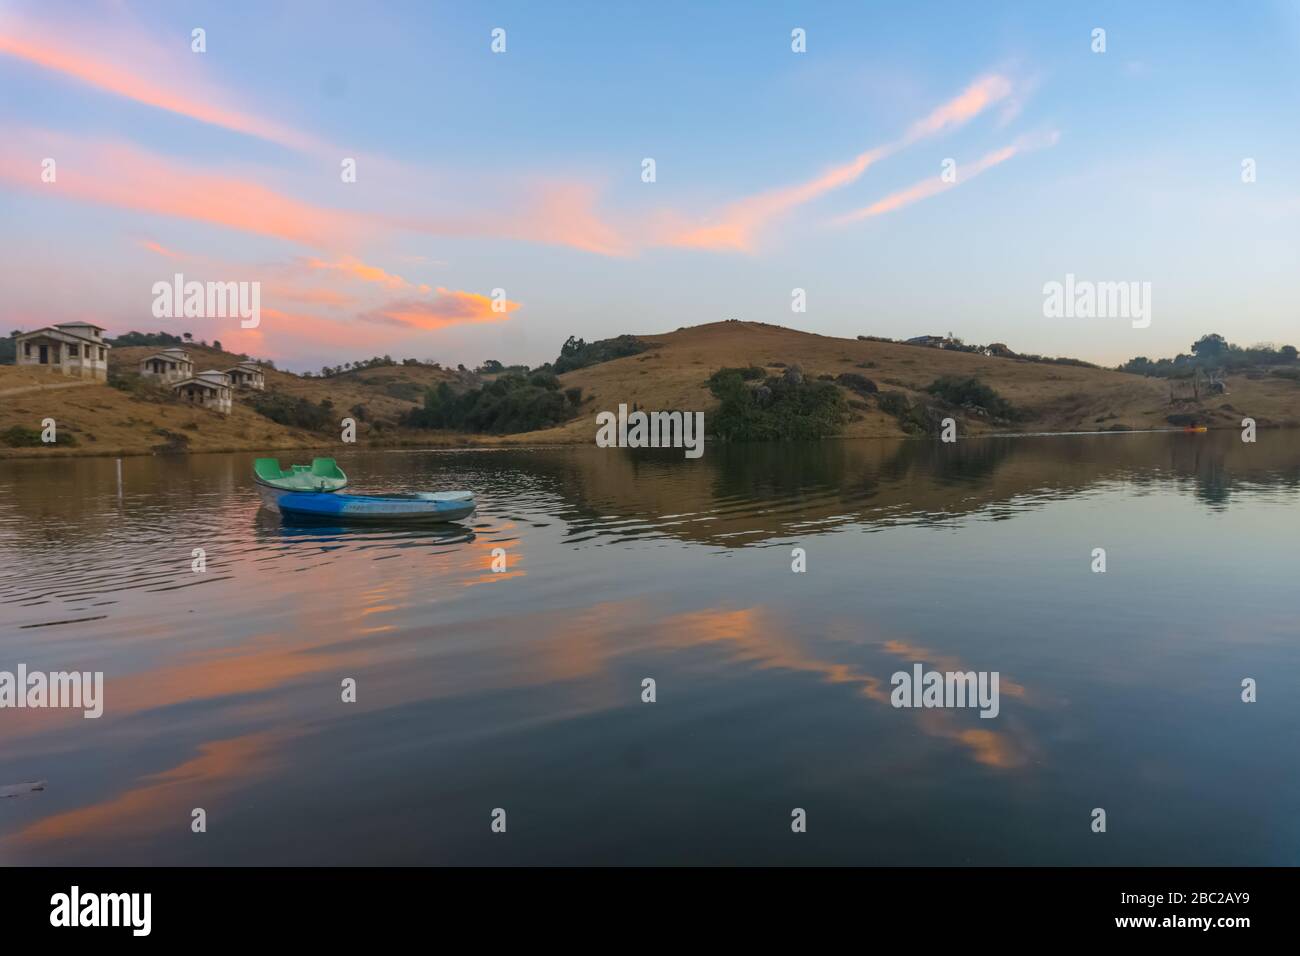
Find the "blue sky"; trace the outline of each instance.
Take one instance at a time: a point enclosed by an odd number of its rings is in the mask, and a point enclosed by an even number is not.
[[[1198,335],[1215,330],[1238,342],[1300,342],[1300,65],[1300,3],[1089,4],[477,4],[12,3],[0,4],[0,236],[5,330],[89,317],[115,332],[146,328],[188,332],[299,369],[381,353],[458,362],[550,360],[569,333],[592,339],[739,317],[843,336],[938,333],[1104,362],[1183,352]],[[154,319],[151,286],[179,271],[188,279],[262,282],[262,326],[245,331],[230,319]],[[1084,280],[1151,282],[1151,327],[1136,330],[1126,319],[1045,319],[1042,286],[1070,273]],[[343,158],[357,159],[357,182],[340,181]],[[207,52],[190,52],[192,28],[206,30]],[[791,312],[791,289],[806,289],[807,312]],[[493,28],[506,29],[506,53],[490,52]],[[790,31],[806,30],[807,53],[792,53]],[[956,160],[957,183],[938,186],[947,159]],[[42,159],[56,159],[57,181],[41,182]],[[1256,161],[1257,181],[1241,182],[1244,158]],[[1095,27],[1106,29],[1106,53],[1092,52]],[[645,157],[656,160],[656,182],[641,181]],[[509,308],[491,312],[494,289]]]

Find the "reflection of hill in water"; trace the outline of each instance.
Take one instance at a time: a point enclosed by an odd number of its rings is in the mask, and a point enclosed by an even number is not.
[[[654,535],[721,546],[744,546],[840,526],[932,522],[987,510],[995,518],[1008,518],[1042,500],[1072,496],[1101,483],[1123,481],[1141,487],[1172,481],[1215,509],[1229,507],[1235,488],[1294,490],[1300,485],[1300,433],[1263,430],[1256,445],[1242,444],[1236,431],[1198,435],[1174,433],[970,439],[947,445],[935,441],[850,440],[803,444],[709,445],[703,458],[688,462],[679,451],[629,451],[588,446],[448,452],[345,452],[338,456],[358,492],[446,487],[472,488],[481,497],[476,526],[502,518],[559,519],[569,524],[569,541],[624,540]],[[195,542],[242,541],[258,508],[250,477],[252,454],[124,459],[122,498],[117,497],[116,463],[110,459],[12,462],[0,469],[0,547],[45,554],[62,550],[65,561],[102,562],[105,548],[124,547],[124,553],[186,555]]]
[[[1099,484],[1121,481],[1141,486],[1174,481],[1214,507],[1226,507],[1236,486],[1272,486],[1293,492],[1300,484],[1300,440],[1290,432],[1264,432],[1256,445],[1243,444],[1235,431],[1201,435],[1170,433],[962,440],[954,445],[922,441],[847,441],[800,445],[710,446],[702,460],[685,462],[679,453],[578,449],[532,454],[525,467],[565,498],[574,513],[564,515],[578,537],[614,534],[626,538],[657,534],[714,545],[739,546],[852,523],[864,525],[938,521],[1003,505],[995,517],[1009,517],[1041,500],[1067,497]]]

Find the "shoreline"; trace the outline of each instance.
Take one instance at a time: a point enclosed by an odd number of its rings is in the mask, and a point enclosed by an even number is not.
[[[318,445],[286,444],[282,445],[236,446],[190,450],[158,451],[151,449],[91,449],[81,446],[58,448],[0,448],[0,461],[81,458],[189,457],[202,455],[271,452],[339,452],[338,443],[325,443]],[[390,451],[459,451],[528,448],[576,447],[594,443],[594,439],[571,440],[555,437],[542,440],[512,438],[507,436],[473,435],[462,441],[440,443],[418,442],[402,442],[379,444],[354,444],[347,446],[347,450],[375,452]],[[1136,434],[1198,434],[1241,430],[1234,427],[1211,427],[1204,433],[1190,432],[1183,427],[1076,431],[992,432],[963,436],[961,440],[1121,435]],[[863,441],[937,441],[933,436],[856,435],[836,436],[820,440],[828,442]],[[1277,431],[1296,430],[1299,426],[1279,423],[1258,425],[1258,431]],[[763,445],[803,444],[807,443],[774,441],[746,443]]]

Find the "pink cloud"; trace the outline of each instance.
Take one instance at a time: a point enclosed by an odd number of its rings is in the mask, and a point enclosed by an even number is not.
[[[184,254],[174,251],[152,240],[138,240],[137,244],[148,250],[166,258],[176,260],[190,258]]]
[[[515,209],[481,208],[470,213],[400,215],[384,217],[384,221],[391,226],[434,235],[473,238],[503,238],[521,241],[563,246],[606,256],[624,256],[632,250],[632,244],[612,225],[604,220],[596,210],[598,190],[593,185],[577,180],[547,182],[535,187],[514,202]]]
[[[129,66],[107,60],[98,52],[104,48],[103,36],[96,36],[93,42],[69,44],[65,29],[39,34],[9,22],[0,34],[0,53],[16,58],[106,92],[205,123],[300,149],[314,148],[319,145],[312,138],[250,113],[220,105],[220,93],[192,80],[177,76],[177,61],[165,63],[165,74],[150,78],[139,65],[159,63],[158,51],[145,37],[133,35],[116,36],[112,45],[117,50],[134,50]],[[191,93],[183,91],[186,84],[195,87]]]
[[[80,141],[54,133],[6,137],[0,144],[0,179],[54,197],[114,206],[144,213],[194,220],[310,245],[323,245],[352,239],[372,226],[361,216],[293,199],[252,180],[196,168],[121,142]],[[52,155],[58,162],[56,182],[43,184],[32,156]],[[33,145],[39,139],[40,151]]]
[[[964,124],[978,115],[993,104],[1005,99],[1013,93],[1013,85],[1009,79],[999,74],[990,74],[979,78],[954,98],[941,105],[924,118],[911,126],[901,141],[901,145],[908,145]]]
[[[578,181],[545,183],[519,202],[518,209],[480,208],[450,216],[401,216],[347,211],[302,201],[245,176],[214,172],[122,142],[87,139],[42,130],[15,130],[0,141],[0,181],[54,198],[113,206],[138,212],[198,221],[320,248],[338,248],[358,240],[405,230],[452,237],[506,239],[559,245],[604,255],[624,255],[630,248],[614,228],[602,220],[595,208],[596,190]],[[350,256],[335,260],[312,259],[313,269],[332,269],[359,279],[401,287],[405,279]],[[39,156],[57,159],[56,182],[42,183]]]
[[[811,180],[793,186],[776,189],[733,203],[722,212],[719,223],[676,231],[667,240],[669,245],[714,250],[753,251],[758,234],[770,222],[793,209],[826,193],[855,181],[874,163],[888,154],[888,148],[878,148],[860,154],[848,163],[833,167]]]
[[[675,246],[726,251],[752,252],[761,232],[778,218],[819,197],[856,181],[875,163],[916,142],[964,124],[995,103],[1008,97],[1014,89],[1011,81],[999,74],[991,74],[978,79],[954,98],[942,104],[925,117],[913,123],[899,140],[860,153],[849,162],[833,167],[805,182],[765,192],[730,204],[711,222],[684,227],[679,218],[670,215],[663,219],[657,232],[662,243]]]
[[[518,302],[503,301],[500,312],[493,308],[494,300],[484,295],[439,287],[433,299],[407,299],[391,302],[358,317],[365,321],[428,330],[439,329],[459,325],[489,323],[505,321],[521,306]]]
[[[389,273],[380,267],[369,265],[352,255],[346,255],[334,262],[328,262],[317,259],[307,260],[307,265],[310,269],[331,271],[366,282],[381,284],[390,288],[401,288],[411,285],[399,275]]]
[[[1009,145],[988,153],[972,164],[957,167],[955,180],[945,181],[939,176],[929,177],[901,190],[894,192],[872,204],[839,217],[835,222],[842,224],[889,213],[938,194],[975,178],[984,172],[1024,152],[1055,145],[1060,135],[1054,131],[1047,134],[1024,137]]]

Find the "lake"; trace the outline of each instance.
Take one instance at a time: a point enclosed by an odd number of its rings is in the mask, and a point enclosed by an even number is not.
[[[708,446],[703,457],[588,447],[338,453],[356,491],[472,488],[481,509],[465,524],[428,528],[298,526],[259,509],[248,454],[122,459],[94,459],[0,461],[0,671],[103,671],[103,717],[66,709],[0,709],[0,787],[45,780],[45,789],[0,799],[0,862],[11,864],[1295,864],[1300,862],[1300,633],[1296,605],[1300,549],[1300,434],[1263,430],[1251,445],[1234,432],[1029,437],[938,442],[834,441],[814,445]],[[891,676],[919,665],[944,672],[997,672],[1001,705],[992,719],[969,707],[893,707]],[[1242,702],[1244,679],[1256,681],[1257,702]],[[191,832],[194,809],[204,810],[207,832]],[[806,832],[792,832],[795,808],[805,811]]]

